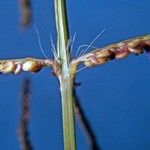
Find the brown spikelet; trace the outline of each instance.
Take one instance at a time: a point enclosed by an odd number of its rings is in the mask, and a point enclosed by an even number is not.
[[[13,61],[8,61],[2,64],[0,64],[0,68],[1,72],[3,72],[5,74],[9,73],[13,73],[16,69],[17,67],[14,63]]]
[[[23,62],[22,69],[23,71],[27,71],[36,72],[40,71],[42,68],[42,67],[41,63],[38,62],[34,60],[28,60],[30,61],[26,61],[24,64]]]

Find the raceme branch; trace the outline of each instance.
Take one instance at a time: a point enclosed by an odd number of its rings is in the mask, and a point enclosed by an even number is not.
[[[85,66],[88,67],[105,64],[107,62],[111,60],[118,59],[126,58],[129,54],[134,54],[136,55],[143,54],[144,50],[146,52],[150,52],[150,35],[146,35],[144,36],[138,37],[124,41],[114,44],[107,46],[103,48],[97,49],[83,55],[77,58],[72,59],[70,62],[70,69],[72,73],[75,73],[76,71],[77,66],[81,63],[84,63]],[[43,67],[52,67],[53,69],[54,74],[58,75],[57,76],[61,74],[60,69],[61,64],[56,60],[54,59],[40,59],[28,57],[26,58],[16,59],[12,59],[0,60],[0,73],[5,74],[12,73],[17,74],[22,71],[27,71],[35,73],[40,71]]]
[[[50,59],[39,59],[33,58],[27,57],[29,58],[15,59],[10,59],[4,60],[0,60],[0,73],[4,74],[11,73],[17,74],[21,72],[22,71],[27,71],[35,73],[40,71],[43,67],[52,67],[54,71],[55,74],[58,74],[59,72],[59,63],[58,65],[57,61]]]
[[[126,58],[129,54],[133,54],[138,55],[143,53],[144,51],[149,52],[150,52],[150,35],[147,35],[143,36],[131,39],[121,42],[107,46],[106,47],[94,50],[82,56],[72,60],[72,64],[74,64],[78,65],[80,63],[85,63],[83,64],[87,67],[91,67],[96,65],[100,65],[105,63],[111,60],[115,59],[119,59]]]

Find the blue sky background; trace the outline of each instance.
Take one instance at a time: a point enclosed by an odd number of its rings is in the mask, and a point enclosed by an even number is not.
[[[150,150],[150,144],[150,72],[149,68],[150,62],[150,57],[146,54],[139,56],[130,56],[126,59],[118,61],[113,61],[105,65],[84,70],[77,74],[77,82],[82,82],[82,86],[77,89],[81,104],[88,118],[100,144],[103,150]],[[45,69],[37,74],[23,73],[16,75],[0,75],[0,92],[1,96],[0,101],[0,150],[19,150],[19,146],[16,134],[16,129],[18,125],[20,108],[20,101],[22,82],[25,77],[29,77],[32,81],[32,100],[31,104],[32,110],[32,114],[30,124],[30,134],[33,144],[35,150],[63,149],[61,118],[61,103],[59,95],[59,89],[57,79],[51,75],[51,70]],[[74,44],[73,54],[75,54],[79,46],[83,44],[88,44],[105,28],[106,30],[94,44],[97,48],[125,39],[139,35],[150,33],[150,1],[148,0],[99,0],[75,0],[77,1],[67,0],[68,16],[69,14],[70,36],[77,34]],[[32,26],[25,32],[19,27],[19,9],[16,1],[8,1],[0,0],[0,58],[17,58],[31,56],[43,58],[33,26]],[[52,0],[47,0],[43,1],[33,1],[34,22],[38,27],[42,42],[43,47],[48,57],[52,57],[50,46],[50,34],[56,42],[56,37],[53,2]],[[81,129],[77,126],[77,145],[78,149],[88,149],[84,136]]]

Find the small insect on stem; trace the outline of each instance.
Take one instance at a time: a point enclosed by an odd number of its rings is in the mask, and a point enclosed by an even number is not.
[[[76,88],[81,86],[82,84],[82,82],[74,82],[74,87]]]

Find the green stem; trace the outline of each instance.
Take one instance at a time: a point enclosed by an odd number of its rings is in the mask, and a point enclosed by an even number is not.
[[[67,18],[66,9],[66,5],[65,0],[54,0],[55,2],[55,14],[56,22],[57,36],[58,40],[57,41],[57,49],[58,57],[63,60],[64,60],[63,62],[68,64],[70,59],[69,51],[69,47],[67,50],[66,47],[67,49],[67,44],[69,37],[68,23]]]
[[[75,150],[75,135],[74,120],[73,101],[73,88],[74,78],[74,74],[71,74],[70,67],[69,62],[70,64],[70,52],[68,47],[67,49],[67,45],[69,37],[68,27],[67,20],[66,9],[66,5],[65,0],[54,0],[55,2],[55,11],[56,21],[57,37],[58,35],[57,44],[57,51],[61,66],[61,72],[59,76],[61,97],[62,101],[62,111],[63,129],[64,149],[65,150]]]
[[[64,149],[67,150],[75,150],[75,141],[74,124],[74,119],[73,102],[72,104],[73,100],[73,79],[69,76],[67,77],[66,77],[60,80],[60,86],[62,102],[62,109],[63,125],[63,131],[64,145]]]

